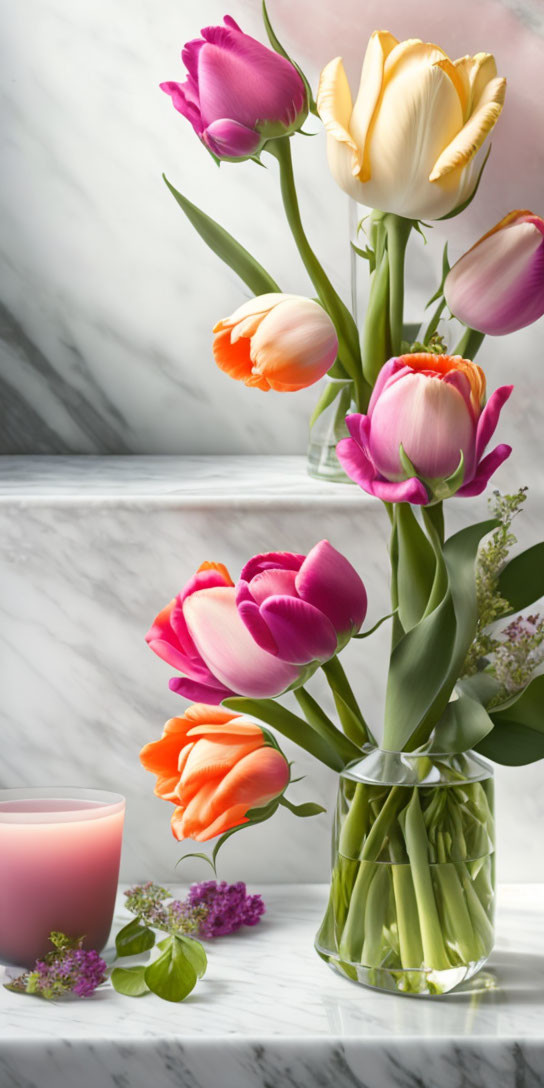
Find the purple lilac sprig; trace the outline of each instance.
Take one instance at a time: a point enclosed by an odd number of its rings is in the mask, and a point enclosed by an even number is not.
[[[203,938],[213,938],[234,933],[243,926],[255,926],[267,909],[260,894],[248,895],[245,883],[240,882],[230,885],[225,882],[208,881],[192,885],[186,901],[192,909],[204,908],[206,913],[200,927],[199,936]]]
[[[106,979],[107,965],[96,950],[85,950],[82,946],[84,938],[72,939],[61,933],[52,932],[49,939],[55,948],[42,959],[36,962],[33,970],[23,973],[6,985],[7,989],[23,993],[32,994],[49,999],[59,998],[71,993],[79,997],[89,997]]]
[[[230,885],[225,882],[209,881],[192,885],[185,900],[170,899],[170,893],[165,889],[151,882],[135,886],[126,892],[126,905],[145,925],[163,930],[171,935],[194,935],[204,939],[227,935],[235,932],[243,926],[255,926],[266,909],[261,895],[248,895],[245,883],[240,882]]]

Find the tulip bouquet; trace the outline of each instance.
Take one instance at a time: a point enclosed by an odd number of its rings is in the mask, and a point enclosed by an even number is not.
[[[348,978],[401,993],[444,993],[472,975],[485,962],[493,942],[494,848],[491,760],[517,765],[544,758],[544,620],[520,613],[544,594],[544,542],[510,559],[511,523],[526,494],[494,498],[491,517],[447,537],[443,502],[480,494],[512,449],[503,442],[486,451],[513,386],[503,386],[487,397],[485,373],[473,360],[484,336],[512,332],[544,314],[544,221],[527,211],[512,212],[450,269],[446,256],[434,313],[415,341],[403,319],[405,251],[409,235],[424,220],[456,216],[475,195],[485,163],[484,141],[500,115],[506,90],[491,55],[482,53],[452,61],[435,45],[376,32],[370,38],[355,104],[340,58],[326,65],[315,103],[307,80],[279,43],[262,5],[271,49],[244,34],[229,16],[183,48],[187,80],[162,86],[216,161],[276,159],[287,218],[318,299],[283,294],[264,268],[221,227],[166,183],[195,228],[256,296],[215,326],[214,355],[221,370],[259,390],[296,391],[327,373],[338,381],[324,391],[320,407],[355,400],[336,452],[344,471],[363,491],[381,501],[391,526],[391,614],[392,637],[381,748],[358,703],[339,657],[349,640],[366,638],[367,590],[351,563],[325,539],[306,554],[271,551],[249,558],[235,583],[223,564],[206,562],[156,618],[146,638],[150,646],[177,674],[169,687],[194,704],[166,724],[162,738],[143,748],[141,762],[157,776],[156,794],[173,804],[172,829],[177,839],[218,840],[211,859],[227,836],[271,817],[281,804],[300,817],[320,812],[320,806],[287,799],[292,770],[277,737],[286,737],[340,775],[331,893],[316,945],[319,954]],[[353,198],[372,208],[364,257],[372,282],[362,331],[332,285],[303,232],[289,147],[310,112],[321,118],[327,132],[329,165],[337,181]],[[436,329],[446,306],[466,327],[451,355]],[[331,720],[307,686],[320,668],[333,694],[337,720]],[[275,700],[291,693],[295,710]]]

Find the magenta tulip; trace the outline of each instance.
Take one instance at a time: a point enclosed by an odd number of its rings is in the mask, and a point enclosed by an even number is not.
[[[236,587],[236,597],[239,613],[256,643],[276,659],[299,665],[327,661],[360,629],[366,615],[367,597],[363,583],[353,567],[328,541],[322,540],[306,555],[273,552],[255,556],[245,566]]]
[[[490,477],[511,452],[511,446],[500,444],[484,458],[483,453],[496,428],[502,407],[512,392],[512,386],[503,386],[494,392],[485,406],[485,377],[480,367],[470,361],[455,357],[422,353],[407,355],[392,359],[382,368],[373,391],[367,415],[354,414],[347,417],[347,424],[351,437],[342,439],[336,447],[337,456],[348,475],[368,493],[388,502],[408,502],[418,505],[453,495],[477,495],[484,490]]]
[[[456,262],[445,280],[444,295],[452,314],[469,327],[490,335],[504,335],[522,328],[534,322],[544,314],[544,220],[528,211],[512,211]]]
[[[170,679],[170,689],[189,699],[218,705],[227,697],[235,694],[256,698],[275,697],[300,680],[301,670],[264,651],[253,639],[238,613],[234,585],[226,568],[221,564],[204,563],[178,596],[159,613],[146,637],[149,647],[168,664],[181,672],[183,677]]]
[[[224,16],[224,26],[202,28],[202,38],[187,42],[182,51],[182,59],[189,75],[184,83],[166,82],[161,84],[161,89],[171,96],[174,107],[191,122],[196,133],[212,153],[220,159],[239,161],[257,154],[268,140],[296,131],[302,124],[307,114],[307,95],[303,80],[294,66],[286,59],[243,32],[231,16]]]

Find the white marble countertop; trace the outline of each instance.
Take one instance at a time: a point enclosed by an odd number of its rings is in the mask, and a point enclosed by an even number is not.
[[[254,505],[280,500],[286,504],[336,502],[360,505],[369,499],[350,482],[338,484],[312,479],[306,473],[306,457],[291,455],[226,455],[176,456],[168,455],[90,456],[0,455],[0,502],[18,499],[41,501],[113,500],[118,503],[142,500],[164,503],[170,500],[178,504],[231,504],[241,499]]]
[[[483,1088],[540,1088],[544,1083],[544,885],[504,885],[499,889],[497,944],[487,968],[465,989],[444,998],[407,998],[370,991],[335,975],[314,953],[313,940],[327,898],[325,885],[270,886],[261,889],[269,910],[258,928],[208,943],[209,966],[206,976],[183,1004],[171,1005],[151,995],[136,1000],[117,995],[108,985],[89,999],[50,1003],[0,990],[0,1083],[3,1088],[149,1088],[329,1088]]]

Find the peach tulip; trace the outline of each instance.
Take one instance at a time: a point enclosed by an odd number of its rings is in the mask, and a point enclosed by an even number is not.
[[[271,293],[255,297],[238,308],[230,317],[220,320],[214,328],[215,337],[213,347],[215,360],[218,366],[236,380],[265,391],[293,392],[311,385],[323,377],[336,360],[338,344],[335,328],[327,313],[317,302],[300,296],[277,293]]]
[[[412,219],[438,219],[452,212],[473,195],[479,173],[479,151],[502,111],[507,81],[498,77],[494,57],[484,52],[451,61],[440,47],[415,39],[400,42],[386,30],[372,33],[364,60],[358,94],[354,104],[341,57],[332,60],[322,72],[316,104],[327,132],[327,153],[331,171],[338,184],[361,204]]]
[[[208,840],[249,822],[248,811],[263,807],[282,794],[290,779],[289,765],[281,751],[269,743],[262,729],[245,717],[215,706],[196,704],[187,709],[182,717],[170,719],[166,724],[161,739],[145,745],[140,754],[142,765],[157,776],[156,795],[173,803],[176,807],[171,820],[172,830],[176,839]]]

